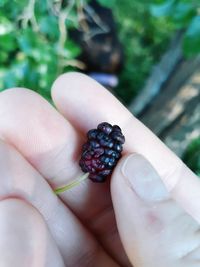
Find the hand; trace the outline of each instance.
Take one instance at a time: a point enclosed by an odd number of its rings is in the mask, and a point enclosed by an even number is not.
[[[179,159],[106,90],[85,75],[74,73],[68,73],[58,78],[53,85],[52,96],[58,112],[39,95],[29,90],[16,88],[0,93],[0,168],[0,248],[0,266],[24,266],[39,267],[81,266],[102,267],[132,266],[137,267],[195,267],[200,265],[200,226],[200,181]],[[87,179],[76,187],[62,194],[58,197],[54,194],[52,189],[59,187],[79,177],[81,173],[78,163],[79,156],[85,133],[103,120],[120,126],[126,138],[124,149],[124,156],[120,161],[113,173],[110,186],[108,181],[103,184],[96,184]]]

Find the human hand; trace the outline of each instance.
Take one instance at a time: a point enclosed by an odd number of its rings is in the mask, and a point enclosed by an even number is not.
[[[0,204],[0,266],[26,266],[48,266],[72,266],[113,267],[117,266],[152,267],[184,266],[193,267],[199,266],[200,261],[199,214],[200,186],[198,178],[168,149],[143,125],[128,112],[116,99],[98,84],[85,76],[75,73],[69,73],[58,78],[53,85],[52,96],[55,104],[60,114],[40,96],[29,90],[19,89],[7,90],[0,94],[0,138],[4,141],[0,142],[0,196],[2,200]],[[103,120],[120,126],[126,138],[124,149],[125,156],[121,159],[112,176],[110,188],[109,181],[103,184],[96,184],[87,179],[76,187],[56,197],[52,190],[80,176],[81,172],[78,164],[78,160],[85,133]],[[124,251],[120,240],[122,240]]]

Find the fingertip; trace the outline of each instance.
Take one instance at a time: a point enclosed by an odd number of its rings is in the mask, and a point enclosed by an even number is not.
[[[56,102],[63,98],[63,92],[68,91],[68,93],[71,93],[75,94],[77,90],[77,89],[82,88],[80,89],[84,90],[91,87],[91,84],[98,87],[98,86],[103,88],[100,84],[96,82],[96,81],[85,74],[78,72],[68,72],[59,76],[54,82],[52,86],[51,93],[52,99]]]
[[[1,106],[0,112],[2,111],[5,106],[6,109],[10,108],[10,111],[12,108],[13,110],[16,105],[18,108],[18,110],[23,110],[27,106],[30,111],[34,109],[35,109],[35,105],[39,103],[41,103],[43,105],[47,105],[48,103],[48,101],[35,91],[32,90],[24,87],[12,87],[14,88],[9,88],[5,90],[0,93],[0,108]],[[9,114],[8,111],[7,114]]]
[[[55,105],[60,112],[62,114],[79,130],[84,132],[92,128],[96,127],[97,124],[103,121],[107,121],[112,124],[116,124],[123,125],[129,115],[125,107],[105,88],[100,84],[91,78],[84,74],[75,72],[71,72],[62,75],[53,83],[51,94]]]
[[[150,163],[146,158],[139,154],[133,153],[125,157],[118,168],[118,172],[117,176],[121,176],[125,183],[131,189],[133,194],[136,194],[139,199],[143,201],[148,203],[152,203],[169,199],[169,194],[161,178],[153,167]]]
[[[119,161],[113,172],[111,179],[111,185],[110,183],[111,190],[111,194],[112,200],[114,207],[115,212],[119,211],[117,210],[119,209],[123,209],[123,207],[127,205],[129,206],[131,201],[128,200],[131,198],[135,198],[135,197],[130,187],[130,185],[127,181],[122,174],[121,170],[126,161],[129,157],[131,155],[130,153],[125,155],[119,160]]]
[[[11,88],[6,88],[6,89],[0,92],[2,94],[8,94],[12,92],[19,91],[31,91],[33,90],[23,87],[9,87]]]
[[[11,87],[13,88],[8,88],[5,90],[1,92],[0,93],[1,98],[4,97],[10,97],[14,96],[15,97],[20,96],[33,95],[39,95],[36,92],[30,89],[23,87]]]
[[[116,187],[122,188],[122,183],[127,186],[130,187],[130,185],[131,184],[127,183],[127,179],[124,176],[122,172],[127,161],[131,156],[136,156],[144,158],[143,156],[139,154],[134,152],[135,153],[128,153],[122,156],[122,157],[117,164],[117,165],[114,170],[112,174],[111,183],[111,189],[115,190],[113,189]]]

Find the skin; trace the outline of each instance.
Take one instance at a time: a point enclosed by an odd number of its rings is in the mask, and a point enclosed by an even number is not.
[[[4,266],[57,267],[63,266],[78,267],[131,267],[195,267],[200,265],[200,226],[200,182],[197,176],[193,173],[149,130],[140,122],[130,114],[128,110],[105,89],[93,80],[84,75],[76,73],[69,73],[61,76],[54,82],[52,89],[52,96],[56,109],[39,95],[30,90],[22,88],[13,88],[0,93],[0,243],[0,266]],[[110,181],[103,184],[96,184],[87,179],[76,187],[56,197],[52,190],[65,184],[82,175],[78,162],[81,145],[84,141],[85,134],[89,129],[94,128],[102,121],[120,125],[126,138],[123,157],[117,165]]]

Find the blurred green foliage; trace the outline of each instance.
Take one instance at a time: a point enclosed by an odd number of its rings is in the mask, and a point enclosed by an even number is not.
[[[200,53],[200,1],[198,0],[156,0],[157,4],[151,5],[150,9],[152,14],[157,18],[164,17],[173,25],[174,30],[180,30],[178,29],[184,30],[183,50],[186,57],[194,56],[198,53]]]
[[[50,101],[50,89],[53,82],[59,74],[78,64],[75,59],[79,54],[81,50],[77,45],[67,38],[67,28],[77,26],[77,22],[76,9],[78,4],[70,5],[66,5],[66,7],[62,7],[52,1],[32,0],[17,0],[13,1],[5,0],[1,0],[0,3],[0,90],[14,86],[27,87],[38,92]],[[70,15],[68,16],[69,11]]]
[[[83,64],[76,59],[82,50],[68,36],[68,30],[80,27],[81,10],[85,4],[89,4],[90,0],[15,0],[11,1],[7,0],[0,0],[0,91],[6,88],[16,86],[27,87],[38,92],[50,101],[50,89],[53,82],[59,74],[74,69],[83,69]],[[173,32],[178,29],[185,29],[184,50],[186,55],[193,55],[199,52],[200,46],[200,19],[198,14],[199,6],[199,1],[187,0],[153,0],[149,1],[145,0],[96,0],[101,4],[112,9],[118,26],[119,36],[124,49],[125,64],[122,72],[119,78],[119,85],[115,91],[117,96],[127,105],[136,94],[137,94],[144,84],[147,77],[151,70],[153,65],[158,61],[168,45]]]
[[[118,6],[118,2],[117,1],[119,0],[108,0],[110,1],[106,0],[97,0],[99,3],[101,5],[108,8],[112,8],[112,9],[116,7],[117,4]]]
[[[186,57],[194,56],[200,52],[200,17],[199,13],[200,9],[200,0],[153,0],[149,1],[145,0],[141,1],[137,0],[118,0],[116,5],[113,11],[118,22],[120,38],[124,46],[125,60],[125,65],[121,75],[119,86],[117,89],[117,95],[122,99],[125,104],[129,104],[131,100],[139,91],[143,87],[148,76],[154,64],[158,62],[163,53],[167,48],[172,35],[178,30],[185,31],[183,43],[183,52]]]
[[[190,144],[186,150],[183,156],[183,160],[196,174],[200,176],[200,137],[199,137],[195,139],[194,139]]]
[[[117,0],[117,4],[113,9],[114,14],[118,24],[120,38],[124,48],[125,64],[119,80],[119,85],[116,92],[119,97],[125,104],[129,104],[130,102],[143,86],[153,66],[160,58],[163,53],[167,48],[173,31],[173,26],[165,17],[155,18],[150,11],[151,4],[150,6],[151,1],[145,0],[141,1],[137,0]]]

